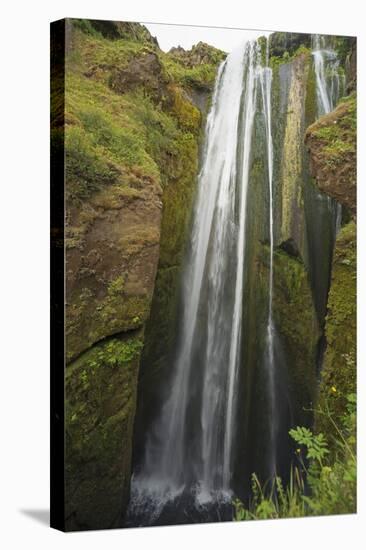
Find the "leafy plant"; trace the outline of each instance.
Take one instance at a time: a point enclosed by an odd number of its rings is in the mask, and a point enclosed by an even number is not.
[[[323,434],[314,435],[308,428],[302,427],[298,427],[289,431],[290,436],[298,443],[305,446],[307,450],[306,459],[313,459],[321,463],[326,454],[329,452],[327,448],[327,443]]]
[[[356,395],[352,393],[347,396],[347,403],[344,415],[339,418],[339,424],[336,423],[329,408],[324,411],[317,411],[317,413],[326,415],[335,427],[336,441],[331,443],[337,448],[336,453],[329,453],[329,441],[323,433],[314,434],[310,429],[303,427],[292,428],[289,433],[293,440],[301,447],[296,449],[297,458],[300,462],[300,467],[292,466],[288,483],[285,487],[280,477],[276,477],[262,486],[256,474],[252,474],[252,494],[250,502],[247,507],[239,500],[233,501],[235,512],[235,520],[240,521],[252,519],[262,519],[334,514],[354,513],[356,509],[356,459],[355,455],[356,437]]]

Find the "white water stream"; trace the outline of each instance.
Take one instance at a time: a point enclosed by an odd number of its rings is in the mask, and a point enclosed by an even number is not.
[[[172,374],[160,413],[148,433],[143,462],[132,478],[129,512],[133,518],[140,517],[142,524],[154,523],[166,506],[189,494],[199,508],[213,502],[231,501],[234,447],[238,404],[238,381],[242,360],[243,304],[244,296],[247,204],[254,122],[257,112],[263,117],[265,134],[265,155],[267,164],[269,209],[268,217],[269,237],[269,281],[265,371],[269,420],[269,476],[276,475],[277,410],[275,348],[276,335],[273,317],[274,258],[274,219],[273,152],[271,109],[272,70],[268,66],[268,48],[266,64],[262,64],[259,47],[255,41],[248,41],[232,52],[219,68],[210,112],[207,120],[202,166],[198,181],[198,193],[195,205],[189,250],[183,275],[183,309],[180,321],[177,351],[170,369]],[[326,48],[318,36],[313,51],[319,115],[330,111],[341,93],[342,85],[334,52]]]
[[[238,385],[241,350],[246,232],[247,195],[248,189],[254,116],[257,108],[257,94],[261,91],[267,146],[270,202],[270,245],[271,251],[268,334],[270,354],[274,355],[272,347],[273,229],[272,190],[271,85],[272,71],[261,66],[259,49],[256,41],[248,41],[232,52],[221,66],[218,72],[211,110],[206,124],[206,140],[194,214],[190,248],[183,279],[183,312],[180,329],[180,339],[168,394],[160,415],[148,437],[143,466],[133,479],[131,506],[137,508],[153,505],[156,513],[169,501],[186,491],[194,492],[196,500],[200,505],[219,499],[230,498],[234,441],[236,428]],[[273,358],[268,375],[271,394],[274,364]],[[192,402],[199,410],[192,415]]]

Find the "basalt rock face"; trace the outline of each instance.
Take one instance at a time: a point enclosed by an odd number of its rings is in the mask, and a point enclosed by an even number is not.
[[[139,366],[139,359],[143,343],[143,332],[139,330],[126,332],[97,344],[89,349],[67,367],[66,380],[66,424],[65,469],[66,482],[65,503],[66,525],[67,530],[115,528],[120,525],[122,512],[127,503],[130,479],[131,443],[136,402],[137,378]]]
[[[113,90],[118,93],[124,93],[138,89],[148,90],[148,93],[157,101],[162,101],[168,80],[164,73],[163,66],[156,52],[147,50],[143,55],[136,56],[131,59],[125,68],[117,68],[111,72],[110,85]]]
[[[67,318],[66,341],[68,353],[66,372],[66,529],[120,527],[128,499],[135,423],[135,457],[139,457],[143,437],[161,401],[158,387],[169,371],[179,305],[179,284],[197,177],[204,124],[217,69],[225,54],[201,42],[187,53],[181,47],[164,54],[145,27],[134,23],[68,20],[66,78],[66,226]],[[355,217],[355,147],[350,134],[355,113],[354,96],[342,103],[334,113],[316,122],[316,84],[309,35],[293,35],[286,39],[275,32],[270,41],[270,62],[273,69],[272,94],[272,124],[274,151],[273,196],[276,217],[274,229],[274,277],[273,300],[278,341],[275,348],[282,366],[281,412],[289,426],[311,424],[311,408],[316,399],[320,344],[323,334],[335,231],[321,190],[338,199]],[[241,455],[241,475],[249,479],[253,470],[261,474],[262,457],[246,456],[245,451],[254,444],[258,450],[267,444],[265,374],[262,368],[268,310],[269,248],[269,206],[268,181],[263,151],[265,126],[261,107],[256,110],[248,199],[246,267],[243,363],[245,367],[241,405]],[[329,393],[329,384],[342,388],[342,394],[354,386],[340,380],[338,368],[355,360],[355,227],[352,220],[337,236],[325,331],[328,344],[324,361],[322,392]],[[280,442],[284,457],[289,455],[289,439]],[[289,468],[285,457],[280,465],[285,479]],[[351,68],[355,53],[346,54]],[[344,322],[351,327],[347,335],[343,329]],[[303,138],[309,125],[305,145]]]
[[[356,108],[356,96],[352,95],[342,100],[335,110],[319,119],[307,129],[305,140],[310,153],[310,165],[312,174],[315,178],[318,186],[321,191],[334,198],[343,205],[351,212],[352,216],[356,215]]]
[[[68,274],[67,281],[67,351],[68,359],[73,359],[95,343],[115,334],[122,332],[141,328],[148,317],[159,253],[159,244],[162,202],[161,197],[162,191],[159,184],[146,176],[121,173],[119,181],[98,191],[80,205],[71,207],[68,212],[67,227],[67,256],[66,265]]]
[[[322,369],[318,400],[320,411],[329,410],[337,419],[344,412],[347,402],[347,396],[356,392],[356,222],[356,96],[354,91],[349,97],[343,99],[333,112],[324,117],[308,128],[306,135],[306,141],[310,154],[312,171],[319,187],[330,196],[336,198],[344,208],[343,221],[346,222],[337,235],[333,259],[331,283],[328,300],[325,332],[327,344]],[[316,426],[318,430],[331,434],[336,429],[327,416],[319,413],[316,417]]]
[[[315,122],[318,115],[316,77],[313,57],[309,48],[311,41],[308,35],[287,36],[287,45],[276,33],[270,37],[270,64],[273,70],[272,83],[273,182],[274,240],[273,275],[273,311],[276,334],[274,352],[281,369],[277,391],[281,405],[278,412],[281,426],[312,425],[313,416],[311,411],[318,401],[318,379],[325,337],[332,340],[326,351],[324,373],[340,349],[335,350],[335,341],[343,342],[334,335],[343,325],[337,318],[339,308],[335,304],[334,278],[342,271],[352,269],[353,261],[343,255],[352,255],[354,250],[351,237],[338,237],[332,269],[332,259],[335,241],[334,207],[327,197],[328,186],[332,187],[331,195],[355,213],[355,148],[350,135],[355,128],[353,99],[341,104],[335,112]],[[265,470],[262,453],[254,457],[246,452],[246,448],[265,449],[269,439],[265,420],[269,413],[265,390],[267,373],[263,368],[266,350],[266,329],[268,321],[269,255],[269,201],[268,180],[264,158],[265,128],[260,104],[257,110],[252,148],[252,162],[247,199],[250,206],[247,223],[246,280],[247,295],[243,321],[246,337],[243,346],[244,361],[241,407],[243,442],[239,463],[245,465],[244,478],[254,471],[260,476]],[[291,443],[284,437],[278,444],[278,470],[285,480],[290,468],[285,458],[291,455]],[[321,142],[322,135],[314,136],[319,127],[330,125],[331,120],[335,135],[334,140]],[[333,146],[340,154],[330,166],[326,155]],[[350,50],[348,48],[341,62],[342,71]],[[333,276],[329,302],[328,295],[331,272]],[[351,304],[346,315],[355,315]],[[355,292],[350,290],[350,303]],[[347,285],[354,285],[352,276]],[[337,135],[342,143],[337,143]]]
[[[276,32],[270,35],[269,50],[270,56],[282,57],[285,55],[289,56],[295,53],[297,49],[301,46],[309,48],[311,47],[311,34],[299,33]]]
[[[327,345],[322,370],[322,376],[319,391],[319,408],[324,411],[328,405],[331,412],[338,418],[344,413],[347,403],[347,396],[356,392],[356,356],[357,328],[356,324],[357,314],[356,291],[357,276],[356,265],[356,227],[355,222],[351,221],[340,230],[336,242],[332,270],[332,277],[328,301],[328,309],[325,330]],[[327,417],[319,414],[316,419],[316,423],[318,430],[333,434],[335,429]]]
[[[290,60],[287,54],[280,61],[273,56],[269,59],[273,70],[272,87],[273,183],[274,238],[273,277],[273,312],[276,331],[275,350],[276,365],[280,365],[282,371],[277,377],[278,422],[284,435],[277,445],[277,472],[286,480],[289,469],[288,458],[291,454],[291,444],[287,433],[292,425],[311,425],[311,413],[308,412],[314,402],[316,391],[318,346],[321,336],[321,314],[317,306],[317,291],[312,283],[311,270],[315,260],[310,253],[313,236],[306,212],[314,207],[314,186],[308,170],[307,152],[303,142],[307,120],[313,120],[316,112],[316,98],[314,72],[311,52],[302,48]],[[242,418],[242,450],[238,459],[244,469],[243,478],[249,479],[254,470],[264,481],[266,473],[264,458],[270,436],[268,430],[269,400],[266,392],[268,374],[265,369],[269,295],[269,267],[270,261],[269,238],[269,190],[264,148],[266,143],[263,113],[259,102],[257,110],[252,148],[252,164],[249,181],[248,196],[246,266],[246,297],[243,316],[243,332],[246,336],[243,345],[242,393],[240,414]],[[329,234],[325,233],[322,245],[329,256],[332,243]],[[320,275],[325,288],[330,268],[325,265]],[[262,449],[257,456],[245,449]],[[322,287],[320,295],[326,291]]]
[[[66,392],[66,487],[66,530],[115,527],[121,525],[124,511],[128,500],[137,391],[142,349],[154,345],[156,328],[164,335],[159,349],[146,367],[149,384],[173,327],[167,321],[177,286],[177,278],[185,241],[198,164],[199,146],[204,115],[190,98],[202,92],[201,79],[205,87],[214,77],[217,65],[204,64],[198,72],[195,66],[185,69],[167,54],[162,53],[146,28],[138,24],[96,21],[67,20],[65,141],[66,163],[66,336],[67,362],[65,378]],[[210,92],[206,89],[205,106]]]
[[[193,67],[199,65],[206,64],[211,65],[209,64],[217,65],[219,62],[224,60],[226,54],[220,50],[209,45],[203,42],[200,42],[193,46],[190,50],[186,50],[180,46],[172,48],[168,53],[181,64],[187,67]]]
[[[84,30],[88,31],[89,29],[93,29],[99,33],[104,37],[112,40],[123,39],[132,40],[150,43],[158,46],[157,38],[153,38],[145,26],[138,23],[130,22],[125,22],[102,20],[78,20],[79,26]]]

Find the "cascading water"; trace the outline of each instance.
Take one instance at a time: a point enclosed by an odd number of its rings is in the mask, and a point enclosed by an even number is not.
[[[245,331],[248,311],[246,307],[246,268],[248,196],[256,115],[258,124],[264,131],[259,153],[264,169],[262,182],[268,202],[263,211],[268,213],[269,268],[266,319],[263,323],[264,344],[264,358],[257,368],[263,372],[264,390],[260,398],[265,401],[261,412],[263,439],[262,476],[264,480],[273,479],[283,468],[283,451],[280,447],[287,437],[289,418],[284,416],[288,398],[285,380],[280,381],[277,369],[284,363],[281,336],[276,330],[273,307],[274,293],[274,249],[275,245],[274,156],[272,134],[272,71],[268,65],[268,40],[266,63],[261,63],[262,56],[257,42],[246,42],[228,56],[218,70],[211,109],[207,121],[203,155],[189,248],[182,279],[182,308],[174,357],[171,365],[160,412],[149,428],[146,438],[143,458],[135,468],[131,485],[131,496],[126,521],[128,525],[147,525],[223,519],[231,519],[231,503],[234,491],[234,464],[237,456],[239,389],[243,382]],[[305,209],[315,222],[308,224],[308,252],[313,288],[320,282],[319,318],[324,315],[330,259],[324,258],[324,273],[318,261],[325,253],[319,244],[319,236],[324,228],[333,234],[339,216],[332,201],[317,191],[312,185],[306,184]],[[321,37],[315,37],[313,54],[319,115],[326,113],[335,105],[344,85],[339,73],[337,56]]]
[[[312,284],[314,298],[320,322],[322,325],[326,314],[327,300],[330,281],[330,269],[336,234],[340,227],[342,216],[342,207],[332,198],[320,192],[316,185],[309,185],[306,189],[305,206],[307,229],[307,240],[310,276]],[[336,53],[333,47],[333,37],[314,35],[312,41],[313,68],[316,87],[316,111],[317,117],[324,116],[334,108],[345,90],[345,78]],[[322,340],[319,347],[318,368],[320,368],[325,341]],[[319,241],[319,235],[323,235],[323,241]],[[328,243],[327,247],[323,246],[326,241]]]
[[[269,291],[268,318],[266,332],[266,351],[267,355],[265,365],[267,368],[267,391],[270,414],[270,445],[269,466],[270,478],[276,474],[276,432],[278,428],[276,414],[276,393],[275,370],[275,359],[274,348],[275,330],[273,316],[273,267],[274,245],[274,215],[273,210],[274,206],[273,197],[273,150],[272,135],[271,112],[271,96],[272,70],[267,66],[260,69],[259,74],[262,95],[263,109],[265,124],[266,146],[268,173],[269,209],[269,233],[270,255],[269,278]],[[266,64],[268,66],[268,59],[269,41],[267,41]]]
[[[273,414],[275,410],[272,301],[273,273],[272,148],[271,125],[271,70],[261,66],[258,44],[254,41],[245,43],[229,55],[218,71],[212,105],[206,127],[206,138],[202,167],[199,177],[198,194],[194,213],[190,247],[183,279],[183,313],[179,330],[178,350],[173,366],[173,374],[161,413],[148,435],[143,463],[133,477],[128,515],[133,524],[157,522],[164,509],[187,498],[193,499],[197,507],[208,506],[214,502],[230,502],[233,460],[233,443],[235,439],[236,427],[239,370],[241,357],[247,198],[254,116],[257,108],[257,95],[261,93],[266,126],[270,203],[270,239],[271,253],[268,331],[269,368],[268,373],[268,393]],[[276,467],[274,454],[271,460],[272,470]],[[274,431],[270,443],[274,445]]]
[[[324,36],[318,35],[314,35],[313,40],[313,54],[316,79],[318,117],[327,114],[334,109],[338,101],[343,95],[345,91],[345,76],[343,72],[340,72],[340,66],[338,57],[336,52],[332,47],[330,39]],[[333,212],[335,235],[340,228],[342,213],[342,206],[329,197],[324,197],[328,204],[329,209]]]
[[[313,39],[313,53],[317,90],[318,116],[328,113],[334,109],[337,102],[344,92],[345,86],[345,75],[340,73],[339,66],[339,61],[335,51],[325,36],[315,35]]]

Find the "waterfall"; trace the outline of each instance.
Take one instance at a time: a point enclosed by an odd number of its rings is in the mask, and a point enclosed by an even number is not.
[[[313,42],[313,53],[316,81],[318,112],[319,116],[326,114],[333,110],[339,99],[343,95],[345,88],[345,75],[340,73],[339,62],[336,52],[331,46],[330,41],[324,36],[314,35]]]
[[[276,407],[275,357],[274,354],[274,346],[275,330],[273,318],[273,265],[274,245],[273,178],[273,148],[272,135],[271,112],[271,96],[272,70],[267,66],[260,68],[259,72],[262,96],[265,125],[266,147],[268,174],[269,208],[269,233],[270,255],[268,318],[266,332],[267,357],[265,363],[267,370],[267,391],[270,415],[270,454],[269,458],[270,462],[269,467],[270,476],[273,477],[276,473],[276,432],[277,428]],[[268,64],[268,57],[269,41],[267,41],[266,66]]]
[[[232,493],[233,444],[235,440],[238,397],[238,380],[241,364],[242,324],[244,289],[247,199],[254,117],[257,109],[257,96],[261,92],[266,131],[270,203],[270,252],[268,346],[270,358],[268,395],[274,415],[274,371],[272,301],[273,277],[273,218],[271,110],[271,70],[261,66],[259,48],[254,40],[243,44],[229,55],[220,67],[217,75],[211,110],[207,119],[202,167],[198,180],[198,194],[195,205],[189,250],[183,275],[183,312],[181,317],[176,357],[171,366],[172,376],[161,412],[148,434],[142,466],[133,474],[129,515],[135,518],[144,516],[144,523],[154,523],[168,503],[184,499],[188,492],[199,507],[211,502],[230,501]],[[273,432],[270,444],[275,444]]]
[[[237,454],[239,394],[243,373],[248,367],[244,362],[246,294],[247,202],[255,127],[263,127],[264,135],[262,156],[264,163],[263,189],[268,200],[268,226],[269,260],[267,310],[263,326],[264,342],[263,374],[266,417],[264,431],[267,435],[265,446],[263,476],[272,480],[281,468],[281,450],[278,442],[284,433],[283,410],[280,402],[284,395],[277,371],[282,360],[282,342],[276,330],[274,314],[274,266],[275,222],[272,122],[272,71],[269,67],[269,45],[267,40],[266,62],[262,62],[261,50],[255,41],[247,41],[229,55],[218,70],[212,102],[205,129],[205,139],[189,244],[182,275],[182,310],[177,331],[177,338],[160,408],[148,431],[143,456],[132,475],[131,496],[127,515],[131,525],[169,523],[169,518],[186,522],[192,509],[199,510],[199,517],[212,506],[216,511],[231,503],[234,491],[233,475]],[[324,114],[333,108],[344,88],[336,54],[323,37],[314,37],[313,54],[317,96],[318,114]],[[334,233],[340,222],[340,211],[335,202],[310,187],[308,202],[319,215],[320,223],[334,223]],[[310,226],[308,233],[314,252],[319,233],[315,231],[315,239]],[[313,268],[314,281],[319,273]],[[318,259],[317,252],[309,255]]]
[[[316,81],[318,116],[327,114],[334,109],[338,101],[345,91],[345,74],[340,72],[339,62],[336,51],[332,48],[330,38],[319,35],[314,35],[313,40],[313,53]],[[340,228],[342,215],[342,206],[329,196],[324,199],[327,200],[329,210],[333,213],[334,223],[334,231],[336,236]]]

